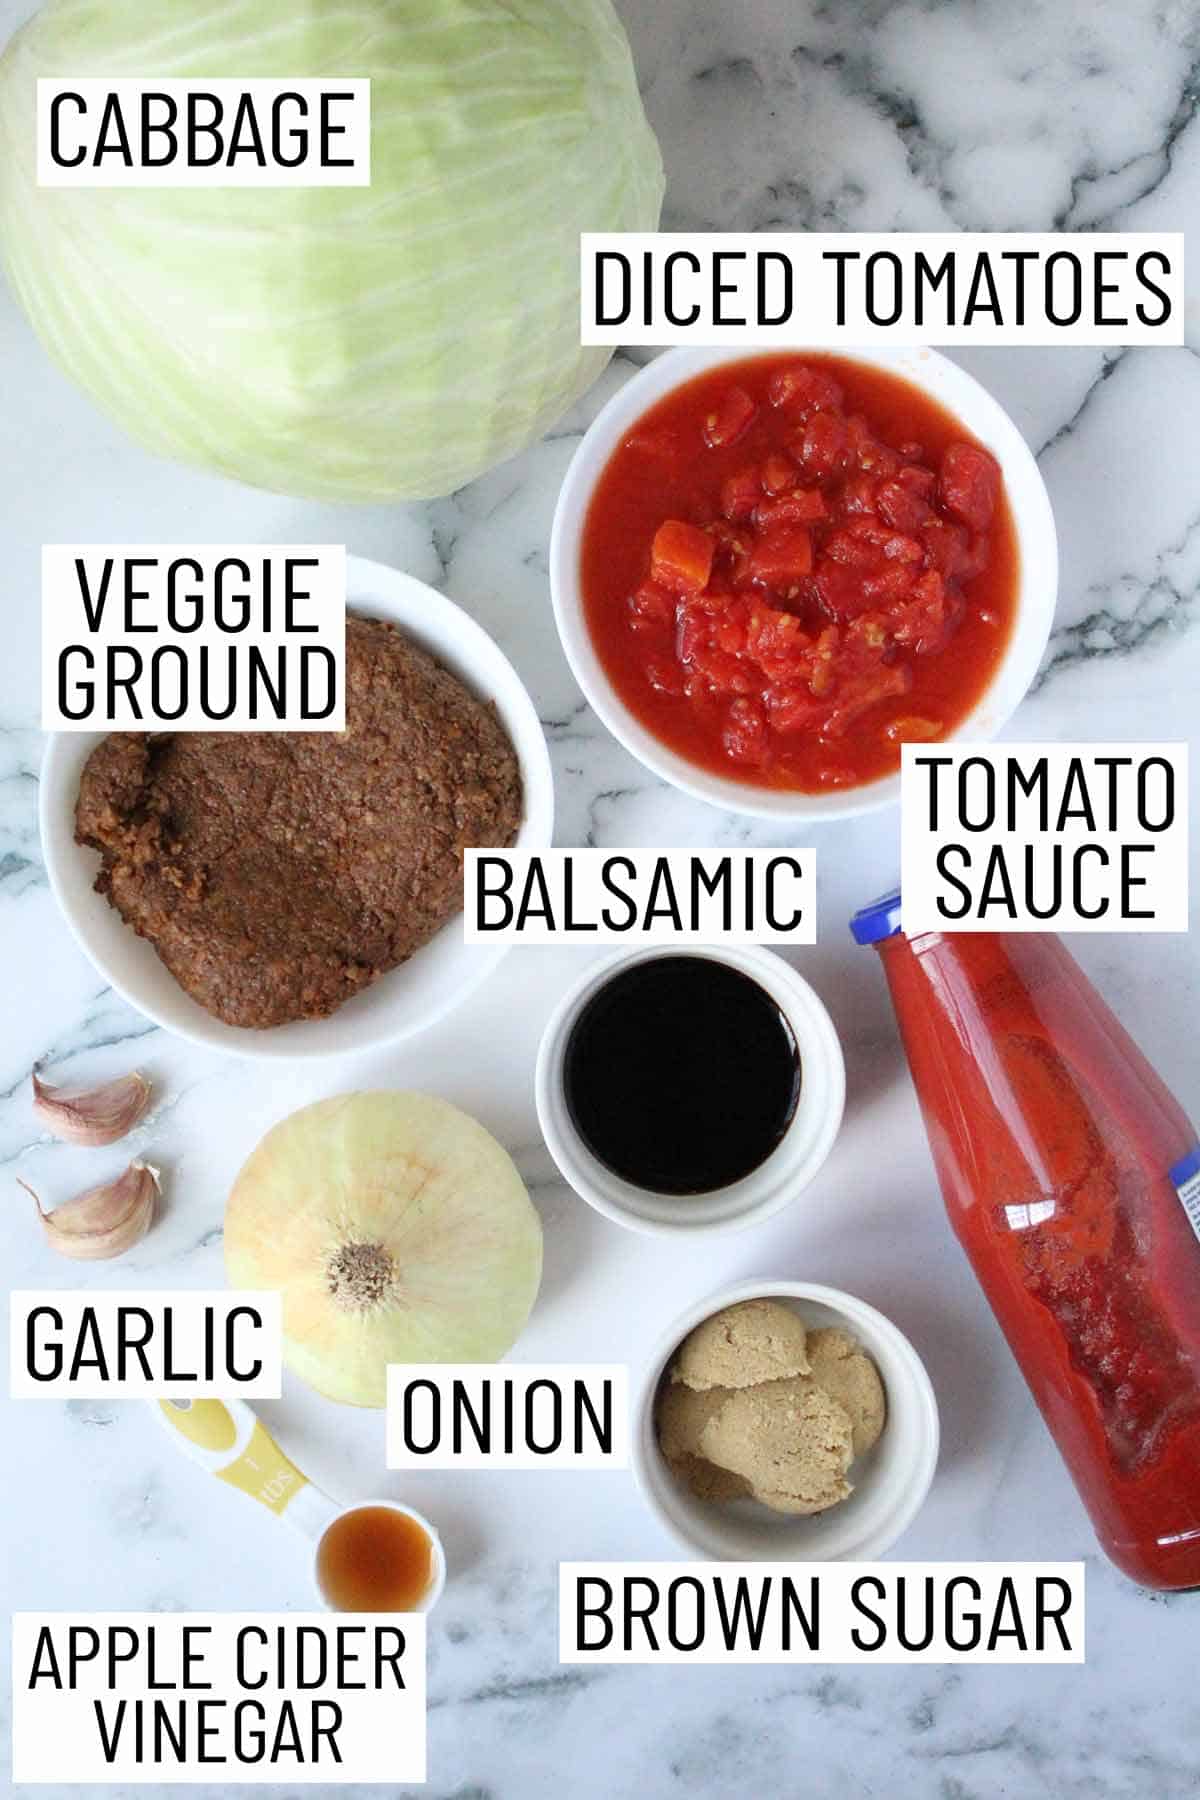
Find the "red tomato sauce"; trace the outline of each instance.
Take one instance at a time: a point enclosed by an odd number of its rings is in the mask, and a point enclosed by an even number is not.
[[[1196,1145],[1196,1132],[1181,1108],[1055,936],[958,933],[884,939],[881,952],[952,1224],[1076,1482],[1107,1554],[1135,1581],[1166,1590],[1200,1586],[1200,1245],[1168,1171]]]
[[[681,386],[644,414],[612,456],[595,489],[582,535],[581,580],[587,628],[617,693],[648,730],[676,752],[707,769],[767,787],[811,792],[866,783],[897,769],[904,741],[939,741],[967,715],[988,686],[1007,644],[1015,612],[1018,569],[1016,538],[997,463],[954,418],[912,385],[889,373],[841,358],[792,354],[729,363]]]

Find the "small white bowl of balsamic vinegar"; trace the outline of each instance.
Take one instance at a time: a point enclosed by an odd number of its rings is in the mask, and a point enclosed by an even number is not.
[[[843,1112],[845,1081],[841,1046],[827,1011],[810,985],[781,957],[761,947],[698,947],[622,951],[591,965],[564,996],[544,1030],[535,1076],[537,1110],[544,1139],[564,1179],[594,1208],[619,1224],[644,1233],[717,1233],[760,1223],[784,1207],[815,1179],[835,1141]]]

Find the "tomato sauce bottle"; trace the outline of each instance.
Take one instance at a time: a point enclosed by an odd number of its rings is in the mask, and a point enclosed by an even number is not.
[[[1171,1591],[1200,1586],[1200,1151],[1194,1126],[1058,939],[1050,934],[901,933],[897,893],[856,914],[851,932],[881,955],[950,1220],[1084,1500],[1104,1550],[1129,1577],[1148,1587]]]

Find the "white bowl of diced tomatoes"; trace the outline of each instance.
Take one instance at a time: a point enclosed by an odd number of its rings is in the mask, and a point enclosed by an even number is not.
[[[1014,712],[1037,672],[1053,620],[1057,582],[1056,537],[1049,501],[1032,453],[998,402],[966,372],[931,349],[871,349],[844,356],[800,349],[759,355],[690,347],[668,351],[637,373],[605,406],[579,445],[560,492],[551,539],[550,578],[557,625],[567,657],[588,701],[613,734],[649,769],[678,788],[724,808],[776,818],[837,817],[874,810],[897,799],[903,743],[991,739]]]

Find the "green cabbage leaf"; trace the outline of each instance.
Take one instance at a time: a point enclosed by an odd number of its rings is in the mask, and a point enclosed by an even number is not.
[[[10,280],[41,340],[57,363],[136,438],[161,453],[285,494],[344,501],[444,495],[539,437],[601,372],[611,352],[579,345],[579,232],[655,229],[662,199],[662,162],[638,95],[628,44],[609,0],[50,0],[0,59],[0,247]],[[372,182],[370,188],[40,189],[36,186],[35,105],[37,77],[308,77],[372,79]]]

